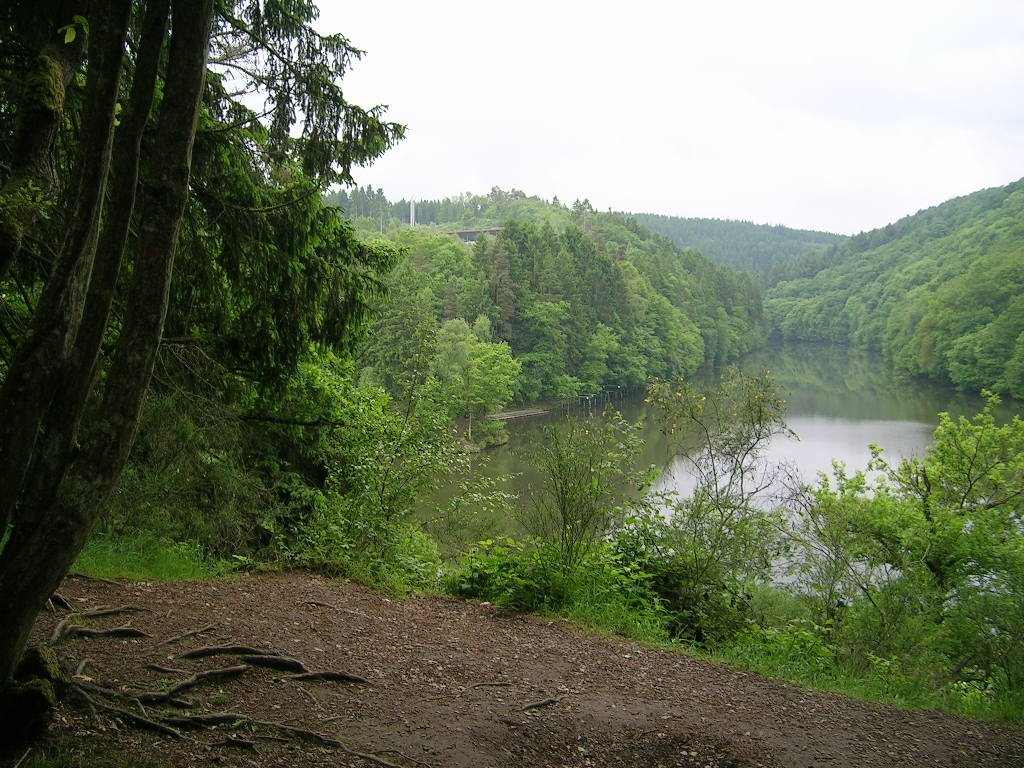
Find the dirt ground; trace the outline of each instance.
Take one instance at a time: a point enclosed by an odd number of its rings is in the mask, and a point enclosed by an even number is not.
[[[356,586],[297,572],[189,584],[113,583],[70,577],[59,593],[80,614],[116,607],[129,610],[67,622],[68,610],[59,607],[39,618],[36,641],[47,642],[60,630],[55,649],[93,702],[94,714],[82,696],[68,696],[47,742],[86,757],[87,765],[137,766],[378,766],[470,768],[544,766],[763,766],[851,768],[966,766],[973,768],[1024,766],[1024,732],[928,711],[904,711],[811,691],[720,665],[614,638],[593,637],[564,622],[517,615],[493,607],[436,597],[394,600]],[[73,626],[141,630],[143,637],[65,634]],[[300,671],[346,673],[363,680],[307,679],[293,676]],[[141,692],[164,692],[173,703],[134,698]],[[187,651],[203,648],[211,655],[187,657]],[[26,762],[23,748],[7,764]],[[216,713],[200,728],[196,715]],[[106,707],[122,708],[136,719],[116,714]],[[172,711],[194,717],[171,721]]]

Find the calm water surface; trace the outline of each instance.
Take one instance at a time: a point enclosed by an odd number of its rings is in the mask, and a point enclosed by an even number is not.
[[[793,466],[805,480],[812,481],[819,472],[830,472],[834,460],[845,463],[851,470],[866,469],[872,443],[883,447],[885,456],[894,463],[902,457],[922,454],[930,443],[939,412],[949,412],[955,416],[975,414],[982,407],[983,399],[917,381],[896,379],[878,358],[862,351],[815,345],[799,345],[763,350],[743,361],[741,366],[751,374],[769,370],[787,404],[786,420],[795,438],[777,437],[768,448],[767,461]],[[645,450],[641,460],[643,466],[655,464],[662,472],[658,487],[688,490],[684,461],[671,452],[639,396],[616,403],[627,419],[644,422]],[[522,492],[533,482],[532,470],[517,457],[517,449],[537,436],[540,425],[565,418],[555,410],[548,416],[509,421],[510,444],[487,452],[489,474],[519,473],[512,487]],[[1020,403],[1004,405],[1006,415],[1021,411]]]

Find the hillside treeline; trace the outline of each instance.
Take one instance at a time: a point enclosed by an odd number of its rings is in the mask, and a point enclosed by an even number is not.
[[[780,268],[766,297],[766,310],[775,333],[785,339],[849,343],[881,352],[889,364],[899,371],[975,391],[986,388],[1024,398],[1024,182],[1019,181],[1004,187],[984,190],[921,212],[877,230],[861,234]]]
[[[756,224],[744,221],[697,218],[687,218],[657,214],[631,214],[639,223],[653,232],[667,236],[681,248],[696,250],[715,263],[765,279],[772,271],[791,261],[840,243],[845,236],[825,232],[795,229],[780,225]]]
[[[681,249],[697,251],[716,264],[752,274],[762,281],[775,269],[800,257],[821,251],[842,241],[844,236],[825,232],[795,229],[781,225],[756,224],[745,221],[684,217],[645,213],[625,213],[651,233],[665,236]],[[441,199],[390,202],[382,189],[375,189],[367,185],[334,191],[327,198],[328,203],[342,208],[351,219],[375,219],[379,228],[391,220],[410,224],[414,208],[416,225],[436,225],[450,231],[491,226],[510,218],[540,222],[570,210],[556,198],[549,203],[516,189],[506,191],[496,186],[487,194],[465,193]],[[574,203],[572,211],[591,206],[587,200]]]
[[[503,221],[511,219],[539,222],[554,216],[560,216],[568,210],[556,197],[550,203],[517,189],[505,190],[496,186],[485,194],[466,192],[440,199],[411,201],[404,198],[393,202],[388,199],[383,189],[375,189],[368,185],[336,189],[325,197],[327,204],[339,207],[350,219],[370,219],[376,221],[378,228],[401,223],[408,224],[412,222],[412,212],[415,207],[415,223],[421,225],[436,225],[447,231],[453,231],[497,226]]]
[[[503,221],[497,234],[480,236],[472,245],[432,227],[393,229],[391,237],[407,255],[390,279],[391,296],[360,359],[384,380],[418,363],[416,344],[433,346],[432,359],[453,355],[446,345],[457,339],[506,344],[521,369],[514,386],[514,399],[522,403],[598,392],[606,388],[643,386],[651,377],[664,378],[690,374],[705,363],[719,364],[735,359],[755,346],[765,335],[759,291],[750,277],[712,264],[695,252],[682,250],[622,215],[597,213],[585,201],[569,209],[524,197],[518,203],[543,221],[536,224],[523,215]],[[493,204],[515,217],[516,198],[509,197]],[[434,372],[442,379],[452,377],[435,364]]]

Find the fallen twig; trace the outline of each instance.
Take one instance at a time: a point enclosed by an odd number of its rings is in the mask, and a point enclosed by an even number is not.
[[[388,753],[395,754],[410,762],[414,763],[421,766],[429,766],[429,764],[420,761],[412,757],[407,755],[396,749],[388,749],[384,750],[380,750],[381,753]]]
[[[215,625],[207,625],[207,626],[174,636],[164,641],[163,644],[166,645],[175,643],[187,638],[216,629]]]
[[[319,701],[311,692],[300,686],[296,687],[296,689],[299,693],[308,697],[313,704],[313,706],[319,708],[321,705]]]
[[[299,604],[304,605],[309,605],[315,607],[324,607],[329,608],[335,610],[340,610],[338,607],[332,604],[320,601],[308,600]]]
[[[284,679],[296,681],[311,681],[318,680],[336,682],[346,682],[364,684],[371,684],[369,680],[356,675],[338,671],[324,671],[314,672],[308,671],[297,674],[288,676]]]

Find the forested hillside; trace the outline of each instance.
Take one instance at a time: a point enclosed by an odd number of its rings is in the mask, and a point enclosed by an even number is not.
[[[697,251],[716,264],[752,274],[763,281],[771,271],[799,257],[825,249],[842,241],[845,236],[824,232],[794,229],[780,225],[753,224],[745,221],[679,217],[657,214],[623,214],[652,233],[665,236],[681,249]],[[417,225],[434,224],[450,230],[490,227],[510,218],[538,223],[553,218],[562,219],[570,211],[555,198],[550,205],[517,189],[506,191],[496,187],[485,195],[466,193],[437,200],[389,202],[382,190],[366,186],[333,192],[327,199],[330,204],[339,206],[352,218],[373,219],[381,229],[390,219],[409,224],[413,206]],[[576,201],[572,208],[591,207],[589,201]]]
[[[1024,180],[1006,186],[980,191],[920,212],[881,229],[859,235],[782,268],[766,298],[766,309],[775,333],[783,338],[849,343],[879,351],[897,370],[974,390],[986,388],[1024,398]]]
[[[641,224],[653,232],[665,235],[682,248],[696,250],[715,263],[752,274],[763,280],[773,270],[795,259],[840,243],[845,236],[824,232],[794,229],[780,225],[755,224],[743,221],[699,218],[685,218],[656,214],[630,214]]]
[[[494,379],[483,359],[473,364],[473,354],[483,355],[480,344],[503,344],[514,358],[514,399],[520,403],[598,392],[605,388],[642,386],[651,377],[665,378],[691,373],[703,363],[726,363],[752,348],[764,337],[759,291],[749,277],[715,265],[693,251],[685,251],[620,214],[599,214],[585,201],[566,207],[494,188],[488,196],[463,199],[462,218],[443,227],[405,227],[393,221],[387,228],[390,239],[409,255],[390,279],[391,297],[360,359],[383,383],[420,364],[421,348],[428,350],[429,368],[437,382],[448,385],[454,416],[468,416],[472,410],[464,396],[469,378]],[[471,246],[444,230],[470,227],[498,229],[493,236],[479,236]],[[496,348],[488,359],[495,365],[504,359]],[[370,231],[381,222],[365,219],[361,223]]]

